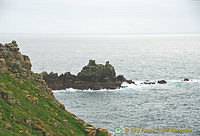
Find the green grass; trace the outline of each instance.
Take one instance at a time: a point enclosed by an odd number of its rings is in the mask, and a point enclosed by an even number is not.
[[[20,76],[19,78],[14,78],[9,75],[0,73],[0,83],[4,83],[6,86],[6,88],[0,87],[0,93],[3,92],[12,91],[14,98],[20,102],[20,104],[9,104],[7,100],[0,98],[0,113],[2,113],[2,120],[0,120],[0,136],[42,136],[46,133],[50,133],[53,136],[74,136],[72,135],[80,136],[84,136],[88,135],[84,131],[84,126],[75,119],[72,114],[60,108],[58,103],[53,96],[40,89],[40,85],[35,82],[31,82]],[[37,97],[39,102],[38,105],[33,104],[26,99],[26,95],[30,95],[32,97]],[[11,123],[12,129],[10,130],[6,129],[5,126],[7,123]],[[27,119],[31,120],[31,125],[27,125],[25,121]],[[64,120],[68,120],[68,125],[65,125],[61,122]],[[36,96],[38,95],[44,95],[44,97]],[[29,93],[25,93],[23,90],[27,91]],[[102,134],[97,134],[98,136],[102,136]],[[21,129],[23,132],[19,133]],[[48,96],[48,99],[44,98]],[[23,81],[23,83],[19,84]],[[56,127],[55,122],[57,125]]]

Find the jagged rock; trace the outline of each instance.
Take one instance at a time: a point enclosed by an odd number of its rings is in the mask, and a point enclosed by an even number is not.
[[[150,84],[155,84],[155,82],[152,82],[148,80],[147,80],[143,83],[145,84],[152,85]]]
[[[19,51],[18,45],[17,45],[16,41],[12,41],[12,43],[4,44],[6,45],[0,44],[0,72],[6,74],[12,74],[14,78],[14,76],[21,76],[26,77],[29,81],[33,82],[32,81],[37,78],[37,80],[43,87],[48,88],[45,82],[42,78],[42,75],[31,72],[31,68],[32,66],[29,57],[25,55],[22,55]],[[23,86],[23,83],[22,84]]]
[[[122,75],[118,75],[116,78],[117,82],[118,81],[124,82],[126,80],[124,76]]]
[[[17,47],[18,47],[17,43],[14,39],[12,42],[12,44]]]
[[[189,79],[187,78],[185,78],[184,81],[189,81]]]
[[[164,80],[160,80],[159,79],[158,84],[165,84],[168,83]]]
[[[114,81],[116,75],[115,72],[114,67],[108,63],[107,61],[105,65],[100,64],[96,64],[94,60],[90,60],[88,65],[83,67],[83,69],[77,74],[77,78],[81,80],[81,81],[85,81],[100,82]]]
[[[127,82],[129,84],[135,84],[135,82],[131,80],[127,80],[124,82]]]
[[[77,76],[73,75],[69,72],[64,73],[66,74],[61,74],[59,77],[57,73],[50,72],[52,73],[43,72],[43,78],[46,82],[49,87],[55,90],[57,90],[69,88],[82,89],[80,90],[87,89],[99,90],[102,89],[113,89],[120,88],[122,83],[124,82],[131,83],[135,83],[131,80],[126,80],[123,75],[120,75],[116,77],[116,75],[114,67],[107,61],[105,65],[95,63],[95,60],[90,60],[88,64],[82,68],[81,72],[78,73]]]
[[[65,106],[63,104],[59,104],[55,98],[48,94],[52,94],[52,90],[47,85],[40,74],[38,74],[31,72],[31,65],[29,57],[21,54],[18,47],[16,41],[12,41],[12,43],[6,44],[0,44],[0,72],[3,73],[1,78],[4,84],[0,84],[0,98],[5,104],[2,110],[0,106],[0,120],[4,129],[2,129],[3,133],[7,134],[8,129],[13,131],[9,134],[24,135],[32,135],[41,133],[47,136],[54,135],[65,135],[67,134],[72,135],[76,135],[75,130],[80,131],[81,136],[85,134],[82,129],[83,125],[84,121],[80,120],[76,121],[70,113],[66,111],[62,111],[63,115],[59,117],[57,113],[60,111],[59,107],[65,110]],[[78,77],[70,74],[71,73],[66,73],[59,76],[59,81],[68,82],[67,86],[71,86]],[[36,112],[41,112],[41,108],[43,108],[47,118],[47,120],[37,115],[40,115]],[[56,129],[57,126],[63,129],[63,125],[67,130],[60,131],[51,131]],[[73,123],[73,126],[68,126],[68,120],[62,120],[62,118],[70,119]],[[12,112],[12,114],[8,114],[3,112],[3,121],[2,118],[2,112],[8,109],[5,108],[9,108],[8,112]],[[56,122],[51,122],[49,118],[56,118]],[[54,109],[54,112],[49,113],[48,109]],[[23,114],[18,115],[17,109]],[[20,104],[20,101],[22,104],[20,107],[15,104]],[[32,107],[30,104],[24,104],[28,102],[32,103]],[[21,119],[28,116],[31,118]],[[8,103],[16,105],[9,105],[6,107]],[[40,105],[35,107],[33,104]],[[107,67],[110,67],[107,61]],[[7,123],[9,119],[12,122]],[[31,129],[29,133],[27,128]],[[4,83],[4,76],[6,77]],[[23,118],[17,118],[21,116]],[[38,101],[41,100],[41,103]],[[93,65],[91,61],[91,65]],[[13,91],[9,91],[9,89]],[[46,107],[44,103],[46,103]]]

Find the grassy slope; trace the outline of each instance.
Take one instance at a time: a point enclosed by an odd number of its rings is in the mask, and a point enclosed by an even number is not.
[[[88,135],[84,131],[85,126],[79,123],[73,116],[73,115],[66,111],[61,109],[58,102],[56,101],[54,97],[41,90],[38,90],[39,84],[32,82],[30,82],[22,77],[17,78],[17,79],[5,74],[0,73],[0,83],[4,83],[7,87],[0,87],[0,93],[4,91],[12,91],[13,95],[16,100],[20,101],[21,104],[10,104],[4,99],[0,98],[0,112],[3,118],[0,122],[0,136],[19,136],[17,135],[24,136],[22,135],[38,136],[43,135],[49,133],[54,136],[71,136],[75,135],[79,136],[83,136]],[[35,105],[28,101],[26,97],[28,95],[38,98],[39,104]],[[11,131],[5,128],[6,123],[10,123],[12,127]],[[31,121],[31,125],[29,125],[24,121],[28,119],[32,120]],[[61,122],[64,120],[68,120],[68,125],[65,125]],[[101,134],[97,134],[98,136],[103,135]],[[23,84],[19,81],[22,80]],[[41,96],[37,96],[38,93]],[[42,98],[41,95],[45,95]]]

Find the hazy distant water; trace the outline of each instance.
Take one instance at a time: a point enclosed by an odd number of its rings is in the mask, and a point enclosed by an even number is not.
[[[168,85],[130,86],[128,88],[111,91],[110,90],[92,91],[83,91],[71,89],[60,91],[54,93],[57,99],[66,105],[67,110],[75,114],[89,123],[93,125],[106,128],[112,132],[115,127],[120,126],[123,130],[125,127],[134,128],[192,128],[192,135],[200,135],[200,48],[200,35],[158,36],[110,36],[83,36],[49,35],[0,35],[0,42],[7,42],[16,39],[20,47],[22,53],[30,56],[33,66],[33,72],[52,71],[60,73],[69,71],[75,75],[82,67],[87,64],[89,59],[94,59],[99,63],[104,63],[108,60],[115,67],[117,74],[122,74],[129,79],[140,81],[148,79],[153,80],[164,79],[168,80]],[[193,82],[180,82],[184,78],[188,78],[193,79]],[[132,135],[137,133],[127,133],[127,135]],[[163,135],[162,132],[157,135]],[[187,132],[183,134],[189,135]]]

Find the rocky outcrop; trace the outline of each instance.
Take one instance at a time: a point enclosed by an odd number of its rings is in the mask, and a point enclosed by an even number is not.
[[[50,72],[52,73],[43,72],[43,77],[46,82],[51,89],[57,90],[69,88],[80,89],[82,90],[87,89],[99,90],[102,89],[113,89],[120,88],[122,83],[125,82],[130,83],[128,84],[135,83],[131,80],[126,80],[123,75],[116,76],[116,73],[114,67],[107,61],[105,65],[95,63],[95,60],[90,60],[88,64],[89,65],[84,66],[81,71],[77,75],[73,75],[69,72],[60,75],[59,77],[57,73]]]
[[[189,79],[187,78],[185,78],[184,81],[189,81]]]
[[[164,80],[160,80],[159,79],[158,84],[166,84],[168,82]]]
[[[43,77],[41,74],[33,73],[31,70],[32,65],[28,56],[24,55],[23,55],[19,52],[19,48],[16,42],[17,41],[11,41],[13,42],[4,45],[0,43],[0,73],[9,74],[16,78],[18,78],[21,76],[26,78],[30,81],[39,83],[41,88],[47,92],[51,94],[52,94],[52,90],[48,87],[46,83],[43,79]],[[23,81],[19,81],[22,83],[23,85]]]
[[[30,72],[31,68],[32,65],[31,65],[29,57],[25,55],[22,55],[19,51],[18,45],[17,45],[16,41],[12,41],[12,43],[4,44],[6,45],[0,44],[0,65],[1,73],[8,73],[8,71],[11,71],[13,73],[19,73],[23,74],[29,72]]]
[[[88,135],[85,129],[89,126],[94,127],[85,122],[74,115],[65,110],[65,106],[57,101],[52,94],[52,90],[48,87],[45,81],[42,74],[33,73],[31,70],[31,65],[29,57],[21,54],[18,47],[16,41],[12,41],[12,43],[6,44],[0,44],[0,122],[1,120],[0,127],[0,135],[33,135],[42,136],[46,135],[51,136],[64,136],[68,135],[79,136],[79,135],[86,136]],[[97,135],[107,136],[111,134],[105,129],[97,128],[104,131],[95,131],[94,136]],[[72,77],[68,76],[71,78],[65,80],[71,80]]]
[[[147,80],[143,83],[148,85],[155,84],[155,80],[154,82]]]

